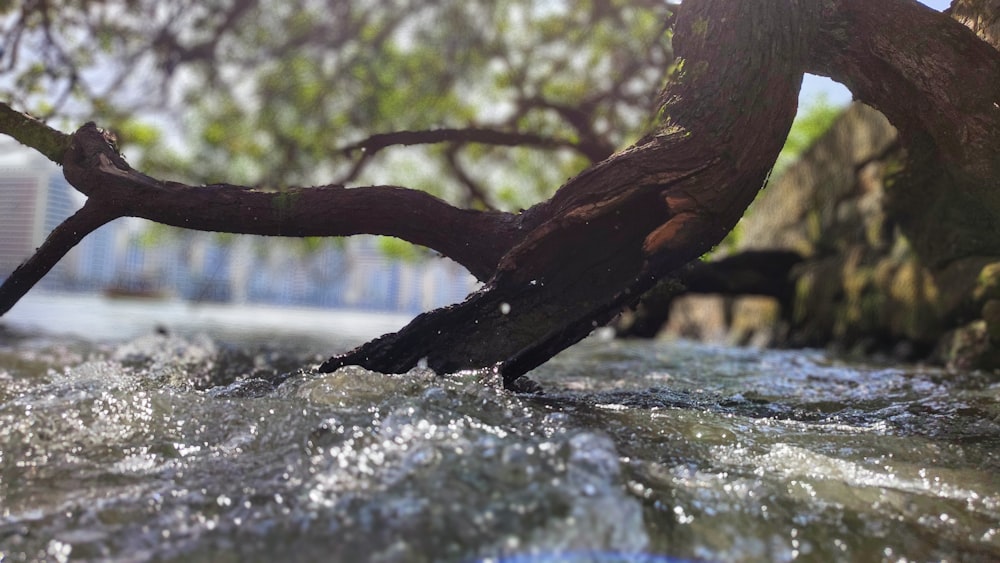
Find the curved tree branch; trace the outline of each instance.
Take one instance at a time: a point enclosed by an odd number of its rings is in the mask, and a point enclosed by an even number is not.
[[[830,3],[818,39],[810,53],[808,70],[842,81],[858,99],[878,109],[908,138],[915,141],[922,135],[930,136],[946,158],[954,161],[991,160],[981,158],[984,150],[994,150],[1000,143],[1000,131],[991,125],[1000,112],[1000,52],[957,21],[909,0],[886,0],[876,3],[859,0],[841,0]],[[907,49],[902,46],[918,41],[920,49]]]
[[[1000,159],[995,158],[1000,136],[1000,52],[958,21],[909,0],[886,0],[876,3],[865,0],[841,0],[825,3],[822,28],[810,52],[807,69],[845,83],[857,98],[882,112],[900,132],[902,143],[911,156],[906,175],[906,194],[889,189],[887,206],[924,262],[931,267],[943,267],[953,260],[969,256],[997,255],[1000,244]],[[955,228],[944,234],[925,225],[946,221]]]
[[[438,372],[496,366],[508,387],[514,387],[517,378],[610,320],[621,308],[633,302],[660,277],[704,253],[725,236],[760,189],[784,141],[794,116],[808,36],[816,19],[801,4],[775,0],[756,0],[734,3],[727,0],[689,0],[679,17],[675,48],[686,60],[677,80],[668,87],[659,129],[633,146],[601,162],[569,181],[549,200],[525,212],[533,228],[501,261],[494,276],[465,302],[419,316],[407,327],[325,362],[320,369],[327,372],[345,365],[359,365],[380,372],[405,372],[422,360]],[[731,56],[734,44],[759,54],[750,64]]]
[[[64,164],[65,174],[70,183],[100,205],[114,210],[121,216],[139,217],[169,225],[198,230],[277,236],[346,236],[358,234],[377,234],[397,237],[435,250],[461,264],[480,279],[490,276],[502,256],[519,238],[520,221],[515,215],[498,212],[482,212],[459,209],[424,192],[391,186],[352,188],[334,185],[315,187],[291,187],[278,191],[260,191],[245,187],[225,184],[194,186],[151,178],[132,169],[108,142],[92,122],[78,130]]]

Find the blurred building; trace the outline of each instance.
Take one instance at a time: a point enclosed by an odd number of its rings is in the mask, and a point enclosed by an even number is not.
[[[91,233],[44,278],[39,287],[55,291],[100,292],[117,296],[169,296],[188,300],[362,309],[413,313],[460,301],[477,285],[473,277],[447,258],[400,263],[386,258],[372,237],[356,237],[309,251],[296,239],[244,236],[237,237],[159,227],[142,220],[122,218],[112,222]],[[43,242],[49,232],[78,209],[84,201],[64,179],[59,169],[42,158],[31,156],[16,161],[6,157],[5,146],[0,146],[0,280],[4,279]]]
[[[0,168],[0,239],[0,271],[4,277],[40,246],[49,232],[56,226],[75,212],[79,205],[73,198],[73,189],[60,175],[54,174],[52,168],[37,160],[31,160],[25,166]],[[49,275],[47,282],[61,275],[69,265],[61,262]]]

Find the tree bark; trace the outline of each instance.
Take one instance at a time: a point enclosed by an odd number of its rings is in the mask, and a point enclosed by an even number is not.
[[[1000,161],[997,151],[1000,146],[1000,53],[968,28],[946,16],[907,0],[885,0],[878,2],[843,0],[826,4],[823,25],[810,56],[809,70],[842,81],[858,99],[881,111],[900,132],[902,143],[910,155],[905,178],[894,184],[904,190],[889,188],[887,208],[926,265],[938,269],[964,257],[1000,254]],[[948,224],[947,232],[927,226]],[[956,5],[987,4],[968,1]]]

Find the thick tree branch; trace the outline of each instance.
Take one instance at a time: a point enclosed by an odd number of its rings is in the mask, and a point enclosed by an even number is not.
[[[67,180],[97,204],[115,210],[118,215],[145,218],[159,223],[198,230],[277,236],[346,236],[358,234],[377,234],[397,237],[435,250],[461,264],[479,278],[489,277],[504,253],[519,239],[519,219],[511,214],[461,210],[424,192],[391,186],[348,188],[333,185],[307,188],[293,187],[274,192],[224,184],[193,186],[151,178],[132,169],[105,140],[95,125],[87,124],[74,135],[72,147],[64,164]]]
[[[52,269],[58,261],[87,235],[119,216],[109,209],[89,202],[78,211],[53,230],[36,253],[19,266],[4,282],[0,288],[0,317],[4,314]]]
[[[816,21],[800,4],[776,0],[688,0],[679,18],[675,49],[686,60],[676,82],[668,86],[659,129],[633,146],[601,162],[569,181],[549,200],[525,212],[528,234],[506,254],[486,286],[458,305],[422,315],[401,330],[329,360],[320,368],[326,372],[344,365],[359,365],[381,372],[404,372],[422,360],[438,372],[495,365],[509,387],[522,374],[584,337],[650,288],[658,278],[704,253],[725,236],[760,189],[782,145],[794,116],[808,37]],[[749,61],[731,56],[735,46],[758,55]]]
[[[946,157],[954,161],[980,160],[984,150],[993,151],[1000,143],[1000,131],[992,126],[1000,111],[1000,53],[961,24],[911,0],[886,0],[876,3],[864,0],[840,0],[830,3],[830,13],[825,14],[819,38],[810,53],[809,70],[832,77],[844,83],[858,99],[880,110],[899,129],[905,138],[917,139],[922,135],[929,135]],[[903,45],[920,45],[920,49],[905,49]]]
[[[1000,52],[957,21],[910,0],[840,0],[823,4],[823,24],[810,52],[807,70],[832,77],[848,86],[857,98],[882,112],[899,129],[903,146],[910,152],[910,162],[907,169],[906,193],[898,193],[890,186],[887,195],[887,209],[898,220],[903,232],[926,264],[939,268],[961,257],[996,255],[1000,246],[1000,162],[995,155],[1000,139]],[[923,226],[943,220],[956,226],[943,236]]]

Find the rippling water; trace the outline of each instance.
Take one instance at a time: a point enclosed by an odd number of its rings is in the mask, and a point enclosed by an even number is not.
[[[395,377],[349,367],[331,375],[301,369],[399,320],[296,312],[289,319],[250,310],[197,310],[194,320],[169,306],[81,305],[51,299],[13,311],[0,335],[0,560],[367,561],[764,561],[999,560],[1000,547],[1000,377],[990,374],[842,363],[817,352],[764,351],[679,343],[620,342],[596,338],[581,344],[531,374],[547,391],[537,396],[506,394],[491,373],[468,372],[440,378],[422,370]],[[66,311],[61,323],[47,324],[45,310]],[[154,323],[167,324],[168,334],[154,333]]]

